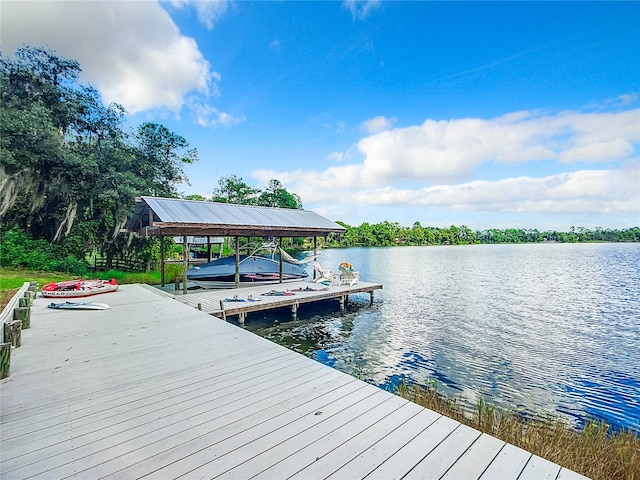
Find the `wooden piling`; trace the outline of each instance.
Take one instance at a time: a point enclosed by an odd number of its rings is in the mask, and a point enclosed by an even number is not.
[[[21,321],[22,325],[22,330],[30,328],[30,307],[15,307],[13,314],[13,320]]]
[[[32,291],[28,290],[24,292],[23,297],[23,298],[27,299],[29,303],[29,307],[33,305],[33,301],[35,297],[36,293]]]
[[[345,310],[346,301],[347,297],[346,295],[342,295],[339,299],[340,309],[341,311]]]
[[[4,323],[4,338],[5,342],[10,343],[12,346],[17,348],[21,346],[21,340],[22,322],[17,320],[12,321]]]
[[[0,343],[0,379],[8,378],[10,374],[10,359],[12,343]]]
[[[226,323],[227,319],[224,304],[224,300],[221,299],[219,303],[220,303],[220,309],[222,313],[222,318]]]

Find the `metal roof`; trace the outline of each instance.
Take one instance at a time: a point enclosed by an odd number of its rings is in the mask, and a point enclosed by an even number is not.
[[[142,236],[178,235],[257,236],[271,236],[275,237],[296,236],[323,236],[329,233],[341,233],[346,230],[342,226],[313,212],[304,210],[264,207],[144,196],[136,199],[136,209],[126,226],[125,231],[134,232]]]

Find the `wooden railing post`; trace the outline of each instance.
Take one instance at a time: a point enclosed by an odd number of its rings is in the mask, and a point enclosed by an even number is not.
[[[0,379],[7,378],[10,374],[10,365],[11,347],[11,343],[0,343]]]
[[[17,320],[13,321],[4,323],[4,341],[11,344],[12,346],[17,348],[21,346],[21,338],[22,322]]]
[[[23,330],[30,328],[30,307],[15,307],[13,314],[13,320],[17,321],[21,321]]]
[[[32,306],[34,297],[35,297],[35,292],[33,292],[28,290],[26,291],[25,291],[23,295],[23,299],[26,299],[28,302],[28,307]]]

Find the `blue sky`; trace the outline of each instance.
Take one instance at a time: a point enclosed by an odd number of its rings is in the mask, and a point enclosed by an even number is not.
[[[131,125],[156,120],[184,137],[199,150],[200,162],[184,168],[191,182],[180,187],[181,193],[209,196],[222,176],[235,175],[260,189],[273,177],[301,196],[304,208],[352,225],[388,220],[408,226],[417,221],[426,226],[466,225],[474,229],[518,227],[567,230],[572,226],[622,228],[640,225],[640,2],[243,2],[68,1],[22,2],[1,0],[2,52],[10,56],[20,44],[50,47],[60,55],[77,59],[83,68],[81,81],[97,87],[106,101],[125,105]]]

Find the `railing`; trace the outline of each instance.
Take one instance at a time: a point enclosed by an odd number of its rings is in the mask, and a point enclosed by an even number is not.
[[[147,262],[141,259],[127,258],[113,258],[111,264],[111,268],[126,271],[134,271],[141,272],[147,270]],[[94,257],[93,267],[94,271],[102,271],[107,270],[107,261],[106,257]]]
[[[0,343],[4,342],[4,323],[10,322],[14,320],[13,313],[15,308],[19,306],[19,302],[20,298],[24,298],[24,293],[29,290],[30,282],[25,282],[21,288],[18,291],[11,299],[5,307],[0,314],[0,335],[1,341]]]

